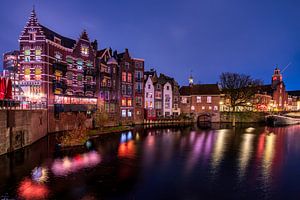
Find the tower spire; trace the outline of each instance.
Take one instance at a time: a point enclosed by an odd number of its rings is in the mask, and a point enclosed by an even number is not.
[[[193,78],[192,73],[192,69],[190,74],[189,81],[189,85],[192,86],[194,81]]]
[[[37,26],[38,25],[38,21],[36,15],[35,9],[35,5],[34,4],[29,18],[28,25],[33,26]]]

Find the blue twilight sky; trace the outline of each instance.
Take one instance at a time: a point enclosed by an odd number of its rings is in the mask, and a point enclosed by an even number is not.
[[[263,80],[266,84],[270,82],[274,67],[277,63],[282,69],[290,62],[292,63],[284,73],[284,79],[289,90],[300,89],[300,31],[300,0],[294,0],[113,0],[107,1],[93,0],[53,0],[49,1],[43,0],[36,1],[26,0],[1,0],[0,13],[0,53],[18,48],[18,38],[28,18],[33,4],[35,6],[39,22],[44,25],[65,36],[77,39],[83,29],[87,29],[90,39],[97,39],[101,48],[111,47],[120,51],[127,47],[134,57],[144,58],[146,69],[155,68],[160,72],[165,73],[176,78],[180,85],[187,84],[187,79],[192,71],[196,83],[214,83],[218,81],[219,74],[226,71],[246,73]]]

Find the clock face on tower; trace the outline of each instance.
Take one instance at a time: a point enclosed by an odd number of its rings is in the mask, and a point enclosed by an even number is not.
[[[277,77],[273,77],[273,81],[276,81],[277,79]]]

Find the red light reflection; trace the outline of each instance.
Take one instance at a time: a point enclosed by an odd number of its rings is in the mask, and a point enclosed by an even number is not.
[[[40,199],[44,199],[48,197],[49,191],[47,187],[45,185],[34,182],[31,180],[27,178],[21,182],[19,187],[18,189],[18,193],[19,197],[30,200]]]

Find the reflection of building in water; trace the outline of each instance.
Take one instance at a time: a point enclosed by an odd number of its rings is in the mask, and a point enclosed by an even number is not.
[[[187,158],[185,170],[186,173],[191,173],[202,153],[203,153],[204,145],[205,136],[207,136],[204,133],[200,134],[196,134],[196,137],[195,135],[191,133],[189,136],[189,141],[191,141],[191,138],[195,138],[194,142],[193,143],[189,143],[190,148],[192,148],[192,150],[189,154]]]
[[[274,161],[273,161],[275,150],[276,152],[275,143],[276,139],[276,135],[272,134],[265,136],[265,149],[264,154],[262,160],[262,173],[263,179],[265,182],[265,184],[270,184],[271,176],[272,170],[271,166],[272,168]]]
[[[220,129],[222,130],[218,130],[216,134],[216,142],[215,142],[213,151],[212,156],[212,167],[215,172],[219,166],[221,161],[222,161],[226,145],[225,146],[226,140],[225,142],[226,136],[227,133],[228,135],[228,131],[225,129]]]
[[[256,136],[253,134],[243,134],[242,136],[243,138],[242,143],[240,149],[239,160],[239,164],[238,175],[241,180],[245,175],[247,167],[248,167],[249,161],[253,152],[253,148],[252,144],[253,142],[253,138]]]
[[[18,190],[18,196],[24,199],[46,199],[49,193],[49,190],[46,185],[37,183],[27,178],[20,183]]]

